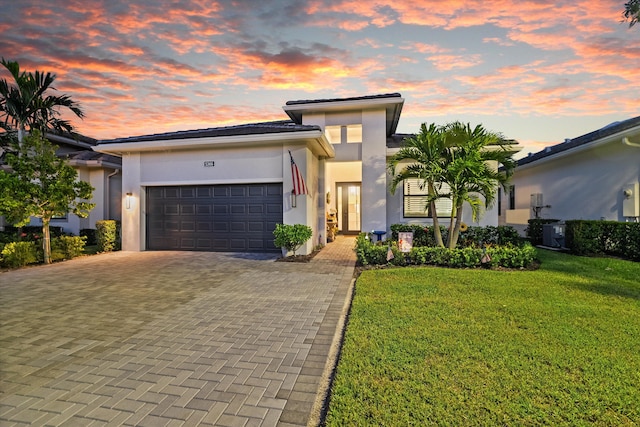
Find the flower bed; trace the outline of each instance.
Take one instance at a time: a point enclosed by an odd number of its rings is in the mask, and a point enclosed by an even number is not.
[[[429,237],[430,233],[422,226],[395,224],[391,226],[392,232],[392,239],[384,242],[373,242],[366,233],[362,233],[357,237],[355,250],[358,264],[362,266],[391,264],[396,266],[415,265],[430,265],[460,268],[494,267],[511,268],[529,268],[536,262],[536,249],[527,242],[520,239],[515,230],[508,230],[512,227],[469,227],[469,230],[461,235],[460,247],[453,249],[434,246]],[[409,231],[414,232],[413,248],[407,253],[399,251],[397,240],[398,232]]]

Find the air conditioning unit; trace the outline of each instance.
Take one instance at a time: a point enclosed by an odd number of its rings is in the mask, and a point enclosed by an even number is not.
[[[543,194],[541,193],[533,193],[535,194],[531,194],[531,201],[530,206],[533,208],[543,207]]]
[[[548,247],[555,248],[563,248],[565,245],[565,223],[553,223],[549,224],[543,224],[543,245]]]

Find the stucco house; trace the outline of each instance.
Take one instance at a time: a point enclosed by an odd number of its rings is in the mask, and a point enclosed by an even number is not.
[[[79,235],[80,230],[87,228],[95,228],[96,220],[111,219],[119,220],[121,212],[121,161],[120,157],[97,152],[92,149],[97,144],[97,140],[78,134],[69,134],[65,135],[46,133],[46,138],[58,147],[57,155],[68,160],[69,164],[78,172],[78,178],[91,184],[94,188],[92,202],[96,205],[87,218],[80,218],[73,214],[68,214],[63,217],[54,217],[51,222],[51,226],[61,227],[65,233]],[[36,226],[41,225],[41,220],[33,217],[29,225]],[[0,215],[0,228],[5,227],[5,220]]]
[[[513,177],[511,191],[501,197],[500,222],[524,230],[529,219],[537,217],[563,220],[576,219],[626,221],[640,221],[640,116],[620,122],[613,123],[603,128],[563,142],[521,159]]]
[[[122,157],[123,173],[122,244],[123,250],[185,250],[259,252],[280,251],[272,245],[275,223],[306,224],[313,229],[313,237],[298,253],[310,253],[316,245],[327,243],[327,215],[335,218],[340,232],[346,234],[364,231],[388,231],[391,224],[414,222],[425,224],[429,222],[424,213],[424,195],[414,183],[409,182],[393,196],[388,189],[387,158],[397,151],[405,135],[395,134],[405,100],[398,93],[346,98],[288,101],[283,107],[287,120],[131,137],[101,141],[93,148],[99,152]],[[293,194],[292,159],[302,175],[308,189],[307,195]],[[485,213],[481,225],[498,225],[498,214],[495,208]],[[470,212],[465,212],[464,219],[470,221]],[[446,200],[441,210],[446,210]]]

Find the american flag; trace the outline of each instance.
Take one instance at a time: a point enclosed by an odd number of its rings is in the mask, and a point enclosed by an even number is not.
[[[293,186],[293,195],[309,194],[305,183],[303,177],[294,161],[290,151],[289,152],[291,162],[291,166]]]

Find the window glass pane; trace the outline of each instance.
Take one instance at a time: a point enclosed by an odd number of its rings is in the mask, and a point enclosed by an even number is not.
[[[341,142],[341,126],[326,126],[325,129],[325,135],[331,144],[340,144]]]
[[[362,141],[362,125],[360,124],[356,124],[352,125],[348,125],[347,128],[347,143],[361,143]]]
[[[421,181],[417,179],[408,179],[404,181],[404,217],[431,217],[430,213],[428,212],[427,199],[428,192],[427,188],[420,188]],[[437,217],[450,217],[452,206],[452,202],[450,198],[442,198],[435,200]],[[448,185],[443,183],[436,183],[440,193],[448,193],[449,189]]]

